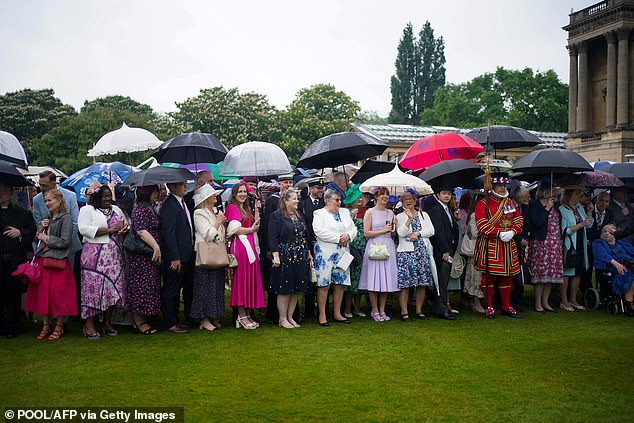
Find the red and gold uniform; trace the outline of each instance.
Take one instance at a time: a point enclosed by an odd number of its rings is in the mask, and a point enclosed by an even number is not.
[[[521,232],[523,225],[523,219],[518,205],[512,200],[508,198],[503,198],[491,193],[488,197],[478,202],[475,209],[475,217],[479,234],[476,242],[474,256],[476,269],[483,273],[482,284],[483,291],[487,293],[489,310],[487,312],[487,317],[491,313],[491,318],[494,313],[492,306],[492,301],[494,286],[497,283],[501,298],[503,311],[509,313],[516,313],[510,308],[509,299],[512,283],[512,275],[519,273],[520,268],[516,243],[511,239],[506,242],[500,239],[500,233],[512,230],[516,236]]]

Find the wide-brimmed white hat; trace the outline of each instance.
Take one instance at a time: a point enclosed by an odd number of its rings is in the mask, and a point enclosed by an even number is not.
[[[221,189],[214,189],[210,184],[206,184],[195,190],[193,197],[194,207],[198,207],[202,203],[208,198],[214,195],[218,195],[224,191]]]

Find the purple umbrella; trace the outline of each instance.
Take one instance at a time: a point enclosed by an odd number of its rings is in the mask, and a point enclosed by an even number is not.
[[[610,173],[596,170],[592,172],[580,172],[563,176],[556,181],[556,185],[561,187],[572,186],[581,186],[587,188],[612,188],[621,187],[625,185],[618,177]]]

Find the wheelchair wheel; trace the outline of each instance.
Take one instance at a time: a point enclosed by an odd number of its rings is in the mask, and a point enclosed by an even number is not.
[[[619,312],[619,306],[616,301],[612,300],[610,300],[607,305],[607,309],[609,314],[615,316],[613,315],[617,315]]]
[[[583,297],[585,307],[590,310],[596,310],[601,303],[599,290],[593,288],[589,288],[585,290]]]

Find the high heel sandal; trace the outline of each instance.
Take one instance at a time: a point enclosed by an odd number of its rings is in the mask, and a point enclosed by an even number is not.
[[[281,319],[279,322],[279,327],[287,329],[292,329],[296,327],[289,322],[288,321],[284,322]]]
[[[242,317],[238,316],[236,320],[236,328],[239,329],[240,327],[251,330],[252,329],[256,329],[256,327],[254,323],[249,321],[249,317],[247,316]]]
[[[42,340],[47,339],[51,332],[51,329],[49,324],[45,325],[44,324],[41,330],[41,331],[36,338],[36,340]]]
[[[158,330],[152,327],[147,321],[144,321],[140,323],[133,322],[133,326],[136,332],[137,333],[145,335],[152,335],[157,334]],[[148,329],[144,330],[139,329],[144,326],[148,326]]]
[[[213,331],[217,328],[211,322],[202,320],[199,326],[199,329],[203,330],[212,331]]]
[[[60,338],[64,333],[64,329],[63,324],[56,324],[54,331],[48,336],[48,340],[56,340]]]
[[[89,340],[97,340],[101,338],[101,336],[95,329],[95,332],[91,333],[88,332],[84,326],[82,329],[82,332],[85,338]]]

